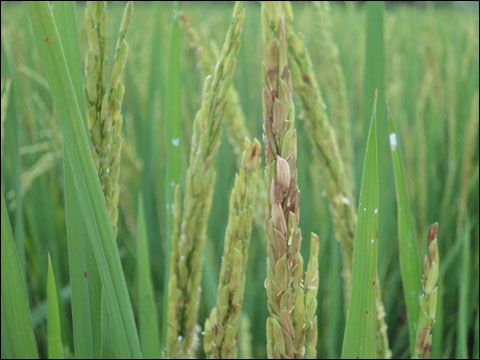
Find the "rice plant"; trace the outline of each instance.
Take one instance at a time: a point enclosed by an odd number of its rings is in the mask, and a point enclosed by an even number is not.
[[[479,4],[465,2],[396,4],[380,2],[106,2],[31,1],[1,3],[1,358],[478,358],[479,334],[479,142],[478,138],[479,64]]]

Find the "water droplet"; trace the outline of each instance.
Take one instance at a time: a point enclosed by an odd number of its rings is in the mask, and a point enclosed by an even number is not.
[[[107,175],[110,174],[110,168],[108,168],[107,167],[106,172]]]
[[[364,209],[363,207],[363,211],[366,212],[367,210],[366,206]]]
[[[172,140],[172,144],[176,147],[178,147],[180,142],[180,139],[178,138],[173,138]]]
[[[371,243],[374,243],[375,242],[373,238],[371,239]]]
[[[391,150],[394,151],[396,150],[397,144],[396,134],[395,133],[391,133],[389,137],[390,138],[390,142]]]
[[[183,338],[180,334],[177,338],[178,343],[179,342],[182,342],[183,340]]]
[[[378,208],[375,208],[374,213],[374,214],[378,214]]]

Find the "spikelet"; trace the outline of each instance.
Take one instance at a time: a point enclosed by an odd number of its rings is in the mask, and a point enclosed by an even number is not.
[[[341,67],[338,47],[333,38],[330,6],[328,1],[315,1],[314,4],[318,18],[316,22],[318,36],[315,36],[315,42],[318,55],[320,62],[319,66],[323,70],[318,72],[319,76],[319,86],[324,90],[323,92],[328,98],[330,106],[330,119],[335,130],[337,138],[339,150],[344,164],[344,169],[347,177],[347,181],[352,190],[354,181],[353,170],[353,154],[351,134],[351,126],[349,116],[345,77]]]
[[[238,334],[245,282],[248,250],[250,240],[253,211],[256,195],[256,184],[260,169],[261,159],[261,147],[256,139],[253,144],[246,138],[240,170],[236,177],[233,189],[230,198],[230,208],[219,282],[216,307],[212,310],[205,324],[204,348],[208,358],[219,359],[232,359],[237,358],[238,348]]]
[[[438,290],[437,285],[439,274],[439,256],[437,239],[438,227],[438,223],[435,223],[430,226],[428,233],[428,254],[425,255],[424,262],[424,275],[422,280],[423,292],[420,297],[420,313],[417,325],[417,334],[414,358],[419,359],[427,359],[431,358],[432,335],[432,331],[436,315]]]

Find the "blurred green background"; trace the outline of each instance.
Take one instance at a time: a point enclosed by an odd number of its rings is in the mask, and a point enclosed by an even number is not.
[[[425,248],[428,225],[439,220],[439,241],[441,261],[440,300],[433,340],[433,357],[478,357],[479,261],[478,148],[479,28],[478,5],[451,2],[438,7],[422,1],[410,6],[399,3],[386,7],[384,15],[385,95],[396,122],[404,152],[411,202],[421,248]],[[62,145],[61,135],[33,36],[27,8],[23,2],[2,2],[1,29],[1,79],[14,79],[8,106],[1,165],[2,183],[22,265],[26,278],[38,344],[42,355],[46,350],[46,309],[47,253],[51,253],[61,295],[63,342],[72,347],[70,296],[63,188]],[[125,144],[122,152],[120,209],[118,243],[134,309],[137,301],[135,243],[138,193],[142,192],[147,225],[156,301],[161,306],[165,268],[163,179],[166,161],[163,145],[163,117],[172,2],[135,2],[134,18],[127,39],[130,49],[125,78],[126,93],[123,107]],[[341,261],[321,183],[312,158],[310,144],[304,131],[301,108],[297,105],[299,187],[304,259],[308,253],[308,234],[313,231],[320,235],[320,283],[318,312],[319,326],[318,356],[333,358],[340,356],[345,319],[342,296]],[[332,4],[333,37],[339,48],[341,63],[346,82],[355,158],[356,188],[358,192],[366,139],[365,108],[366,11],[362,2]],[[201,325],[214,304],[228,211],[228,201],[236,169],[233,152],[224,132],[217,162],[217,176],[203,272],[203,289],[199,320]],[[389,196],[392,210],[384,225],[389,236],[380,239],[378,268],[385,307],[389,338],[394,357],[408,357],[408,334],[398,255],[393,174]],[[262,46],[259,3],[249,1],[234,82],[251,133],[261,140],[262,120],[261,87]],[[250,321],[254,357],[265,357],[265,322],[268,313],[263,283],[266,275],[266,254],[262,229],[253,228],[243,310]],[[187,37],[181,32],[181,72],[183,168],[185,173],[193,120],[200,105],[203,79]],[[207,47],[211,41],[221,46],[229,23],[233,2],[181,2],[180,7],[198,30]],[[316,16],[309,2],[294,5],[296,28],[303,33],[318,77],[326,70],[318,66],[319,49],[316,45]],[[112,53],[124,2],[112,2],[108,5],[110,45]],[[83,4],[78,2],[78,17],[81,54],[86,54],[86,36],[83,24]],[[329,107],[329,89],[326,85],[320,89]]]

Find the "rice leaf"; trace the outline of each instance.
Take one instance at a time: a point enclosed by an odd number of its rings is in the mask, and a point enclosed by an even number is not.
[[[71,291],[71,300],[75,358],[90,358],[100,355],[100,341],[101,337],[100,316],[100,298],[99,293],[101,286],[98,272],[91,247],[86,240],[88,236],[81,211],[78,197],[77,197],[70,163],[65,156],[64,161],[65,201],[65,212],[67,231],[68,250]]]
[[[54,1],[52,5],[55,21],[62,45],[63,50],[69,69],[78,103],[82,111],[84,111],[84,103],[85,105],[83,86],[83,75],[81,59],[79,48],[79,44],[77,32],[76,6],[76,2],[68,1]]]
[[[49,3],[43,1],[29,3],[31,21],[40,55],[63,133],[65,144],[65,154],[72,167],[75,188],[80,200],[80,207],[102,281],[109,313],[112,320],[116,338],[116,345],[119,356],[132,357],[141,357],[139,342],[132,310],[120,259],[99,181],[91,155],[88,137],[69,71]]]
[[[136,111],[132,114],[136,120],[138,118],[142,120],[135,123],[135,127],[138,131],[137,152],[143,164],[141,191],[143,195],[144,213],[147,226],[147,233],[151,250],[157,254],[162,254],[161,259],[164,259],[170,255],[163,253],[164,242],[156,240],[165,235],[163,230],[165,226],[163,219],[164,209],[160,208],[159,202],[163,201],[164,174],[159,172],[165,168],[167,158],[164,151],[161,121],[163,117],[159,110],[163,109],[165,79],[164,75],[165,71],[163,52],[165,48],[165,20],[163,16],[166,7],[170,6],[169,2],[152,2],[153,23],[149,59],[147,92],[144,99],[140,96],[140,100],[146,100],[145,106],[140,105],[140,109],[144,112]],[[163,268],[164,264],[162,260],[156,261],[151,264],[157,272],[163,271],[158,277],[163,276],[164,272],[168,272],[168,268]],[[127,67],[127,77],[129,68],[135,79],[138,75],[138,69]],[[126,101],[135,94],[131,93],[125,100]],[[128,91],[135,86],[127,86]],[[134,80],[131,85],[136,85]]]
[[[479,358],[479,311],[477,306],[477,314],[475,322],[475,326],[474,347],[473,358]]]
[[[3,357],[3,346],[4,342],[8,343],[6,351],[7,358],[38,358],[37,348],[32,326],[32,322],[24,280],[21,272],[19,260],[12,232],[2,189],[1,196],[1,300],[2,322],[2,359]],[[6,341],[3,336],[8,336]]]
[[[379,245],[379,262],[378,267],[380,280],[382,279],[385,269],[389,264],[388,260],[392,255],[395,248],[392,243],[394,239],[391,235],[395,233],[394,218],[394,196],[391,186],[393,182],[393,172],[388,141],[388,124],[386,120],[385,93],[384,16],[384,2],[380,1],[366,2],[367,14],[367,29],[364,92],[364,139],[366,139],[367,124],[370,118],[370,110],[374,102],[373,95],[378,88],[377,117],[378,161],[379,183],[379,236],[382,240]]]
[[[354,250],[352,292],[352,300],[348,312],[342,352],[342,358],[376,358],[376,302],[375,298],[376,288],[378,240],[378,183],[376,121],[377,108],[375,96],[365,156],[358,210],[358,223],[354,245]]]
[[[87,265],[87,258],[92,258],[93,254],[91,248],[85,240],[87,236],[78,198],[76,193],[71,166],[66,155],[63,160],[64,169],[65,203],[65,214],[67,230],[67,236],[69,259],[70,280],[72,291],[71,300],[73,323],[74,351],[76,358],[92,358],[100,355],[100,344],[101,334],[99,305],[101,300],[99,296],[95,296],[95,290],[101,288],[98,271],[94,261],[90,261],[90,266]],[[75,3],[66,1],[53,2],[54,16],[72,81],[79,106],[85,104],[83,86],[83,74],[80,63],[80,51],[79,51],[75,10]]]
[[[47,291],[47,304],[48,309],[47,320],[47,329],[48,351],[48,359],[63,359],[64,357],[63,346],[61,336],[61,330],[59,308],[57,293],[56,282],[52,264],[50,254],[48,256],[48,268]]]
[[[160,347],[160,339],[157,314],[151,275],[146,224],[141,196],[139,198],[137,228],[137,255],[138,289],[139,336],[143,354],[147,358],[160,358],[161,354]]]
[[[12,82],[11,85],[9,103],[5,121],[5,128],[1,129],[4,140],[4,148],[2,154],[10,153],[7,157],[2,155],[2,182],[7,188],[14,190],[14,200],[16,204],[12,229],[22,272],[22,276],[26,276],[25,252],[24,235],[24,218],[22,210],[23,198],[21,183],[21,158],[19,153],[20,133],[20,127],[18,103],[18,78],[16,68],[10,60],[4,45],[4,39],[2,36],[1,49],[1,70],[2,78],[10,78]]]
[[[4,359],[10,357],[12,357],[12,352],[10,346],[10,342],[8,338],[8,334],[3,316],[1,318],[1,338],[0,336],[1,342],[1,358]],[[1,311],[2,315],[4,312],[3,305],[3,301],[2,299],[1,306]]]
[[[421,285],[421,268],[415,229],[406,178],[402,149],[399,141],[399,137],[390,111],[387,108],[387,116],[389,123],[389,139],[394,172],[397,201],[397,221],[399,245],[399,253],[400,265],[405,301],[407,308],[408,323],[410,344],[415,344],[416,338],[416,326],[420,310],[419,304],[418,300],[422,290]]]

